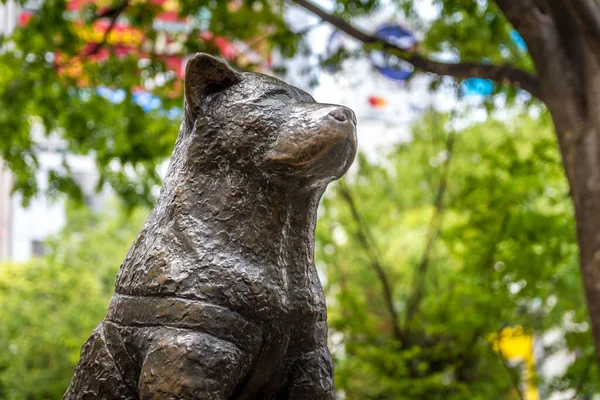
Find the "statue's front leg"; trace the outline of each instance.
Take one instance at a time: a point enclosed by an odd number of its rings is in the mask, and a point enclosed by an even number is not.
[[[230,399],[239,383],[249,372],[252,361],[252,357],[232,343],[217,338],[209,334],[201,333],[188,330],[170,329],[149,348],[143,364],[140,376],[139,398],[143,400],[158,399],[165,400],[184,399],[221,400]]]
[[[107,339],[110,332],[107,333],[106,322],[102,322],[92,333],[82,349],[80,359],[69,387],[64,397],[65,400],[89,400],[93,399],[106,400],[137,400],[137,391],[134,383],[125,381],[122,370],[115,362],[114,356],[108,346]]]
[[[325,347],[321,347],[300,356],[294,361],[291,367],[286,393],[278,398],[289,400],[331,400],[335,399],[335,392],[333,378],[333,364],[329,350]]]

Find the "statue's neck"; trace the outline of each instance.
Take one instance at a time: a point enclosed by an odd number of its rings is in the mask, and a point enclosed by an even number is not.
[[[283,263],[303,269],[313,265],[314,236],[317,206],[322,190],[303,192],[294,188],[283,188],[265,184],[265,179],[230,170],[188,174],[179,177],[179,182],[171,187],[172,193],[164,193],[160,196],[171,198],[163,206],[171,209],[166,214],[183,220],[189,235],[203,236],[202,241],[215,250],[239,249],[261,259],[279,264]]]

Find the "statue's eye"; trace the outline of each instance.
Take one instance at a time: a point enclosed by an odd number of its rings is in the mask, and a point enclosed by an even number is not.
[[[288,93],[282,92],[277,92],[275,93],[268,93],[263,96],[257,100],[257,104],[264,106],[281,106],[289,104],[295,101]]]

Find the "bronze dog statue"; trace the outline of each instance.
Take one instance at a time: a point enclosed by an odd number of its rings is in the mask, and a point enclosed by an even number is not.
[[[221,60],[205,54],[197,54],[187,62],[185,81],[185,115],[159,199],[120,268],[113,297],[106,316],[86,342],[65,399],[288,399],[317,400],[334,398],[333,367],[327,344],[326,302],[314,263],[314,232],[318,202],[327,184],[345,174],[356,154],[356,120],[353,112],[345,107],[318,103],[308,94],[277,79],[261,74],[236,72]]]

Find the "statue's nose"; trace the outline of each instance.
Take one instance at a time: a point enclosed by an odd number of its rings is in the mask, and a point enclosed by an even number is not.
[[[357,122],[356,117],[353,111],[347,108],[343,107],[339,107],[329,113],[329,115],[333,117],[335,119],[340,122],[352,121],[352,122],[355,126]]]

